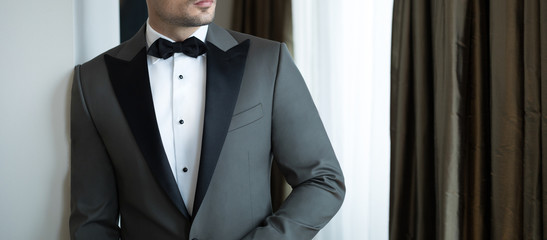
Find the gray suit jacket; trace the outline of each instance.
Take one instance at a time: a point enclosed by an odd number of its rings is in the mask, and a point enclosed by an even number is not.
[[[310,239],[331,219],[341,206],[345,193],[342,173],[323,126],[303,80],[284,44],[225,30],[211,23],[206,39],[208,45],[205,120],[198,183],[192,217],[188,214],[169,166],[157,126],[150,89],[147,66],[144,27],[130,40],[86,63],[75,68],[72,93],[71,116],[71,205],[70,228],[72,239],[158,239],[162,240],[201,239]],[[272,212],[270,196],[270,170],[273,158],[294,190],[278,211]],[[121,229],[117,226],[121,215]]]

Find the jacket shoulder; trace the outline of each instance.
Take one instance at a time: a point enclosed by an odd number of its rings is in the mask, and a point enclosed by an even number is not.
[[[124,42],[96,56],[92,59],[88,61],[81,64],[82,68],[91,68],[104,65],[104,56],[107,55],[115,56],[119,53],[121,49],[123,49],[126,44],[126,42]]]
[[[250,40],[251,42],[251,46],[252,48],[261,49],[261,51],[265,51],[270,50],[277,52],[279,52],[280,45],[282,45],[282,43],[280,42],[267,39],[235,31],[227,29],[228,33],[238,42],[242,42],[246,40]]]

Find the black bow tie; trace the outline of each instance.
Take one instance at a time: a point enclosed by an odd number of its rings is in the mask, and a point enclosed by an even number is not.
[[[171,57],[175,52],[179,53],[181,52],[188,56],[195,58],[207,52],[207,46],[202,41],[195,37],[191,37],[181,42],[174,42],[174,43],[162,38],[160,38],[153,43],[148,50],[148,55],[164,59]]]

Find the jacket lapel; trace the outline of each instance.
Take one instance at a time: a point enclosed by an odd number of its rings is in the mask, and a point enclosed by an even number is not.
[[[184,204],[171,170],[162,143],[156,119],[155,113],[148,75],[146,46],[144,28],[144,26],[132,39],[127,42],[125,47],[115,56],[106,55],[104,56],[112,85],[127,122],[142,153],[153,175],[160,186],[166,193],[180,212],[188,219],[190,219],[189,214]]]
[[[149,81],[146,49],[145,32],[144,27],[131,39],[125,45],[115,56],[104,55],[112,85],[125,117],[139,147],[153,175],[158,183],[179,210],[187,219],[191,219],[179,191],[164,151],[156,119]],[[205,196],[226,137],[236,103],[244,72],[244,68],[250,43],[249,39],[239,43],[225,30],[211,23],[207,36],[207,72],[205,114],[200,164],[197,186],[193,210],[195,217]]]
[[[193,209],[194,217],[197,213],[206,193],[213,174],[226,137],[238,96],[240,88],[250,42],[249,39],[238,44],[236,40],[225,30],[220,28],[214,24],[210,24],[207,39],[208,52],[207,53],[207,72],[206,93],[205,114],[203,134],[201,155],[198,179],[194,204]]]

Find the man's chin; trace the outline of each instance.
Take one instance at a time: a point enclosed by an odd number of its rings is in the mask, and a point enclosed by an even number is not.
[[[214,16],[195,16],[197,17],[185,18],[173,18],[167,21],[173,25],[177,25],[183,27],[197,27],[207,25],[213,22],[214,18]]]
[[[194,26],[202,26],[207,25],[213,22],[214,20],[214,15],[212,16],[208,16],[199,18],[195,18],[195,21],[193,21]]]

